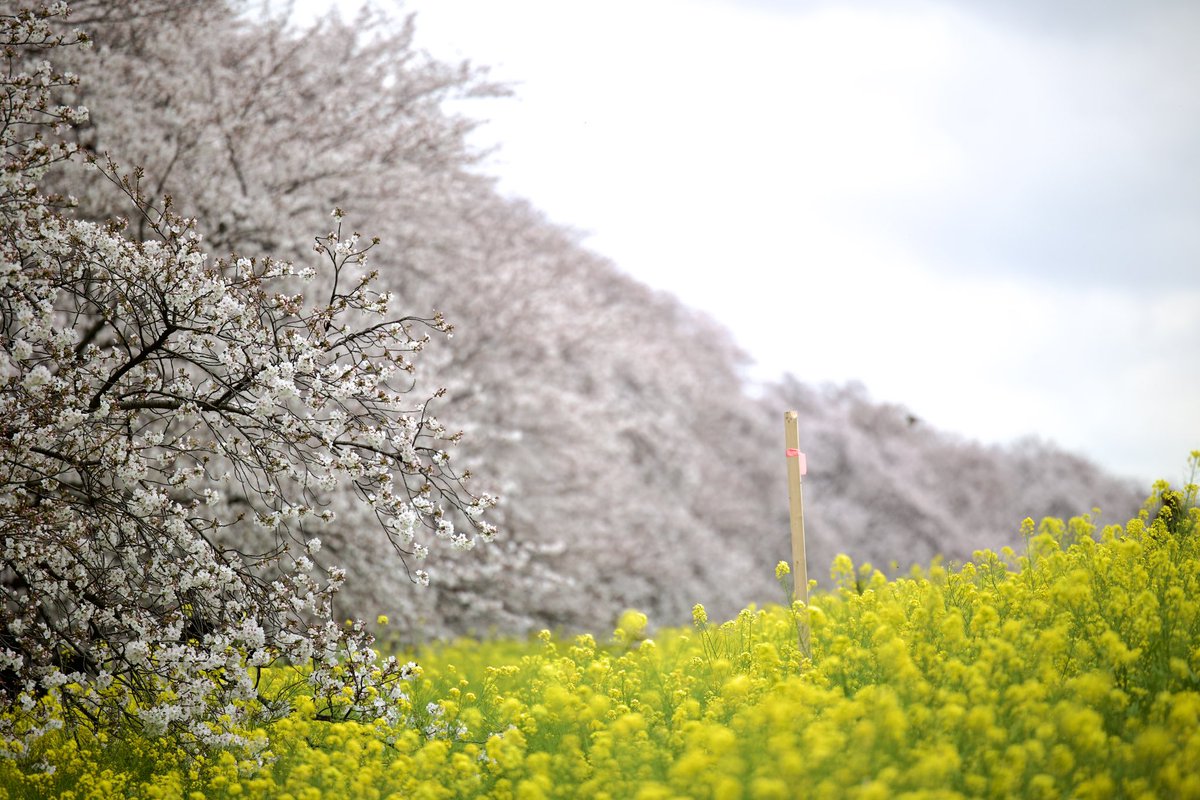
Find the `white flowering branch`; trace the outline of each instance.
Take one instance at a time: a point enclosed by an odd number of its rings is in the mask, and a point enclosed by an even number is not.
[[[51,164],[73,154],[54,134],[87,113],[52,103],[55,91],[73,81],[28,55],[67,43],[48,23],[66,10],[60,5],[0,18],[7,63],[2,128],[5,156],[0,208],[5,223],[0,262],[0,694],[33,714],[66,708],[65,719],[100,724],[133,723],[154,733],[174,728],[209,744],[229,741],[229,725],[259,699],[253,670],[276,661],[304,667],[329,716],[399,714],[386,701],[407,668],[377,658],[364,628],[333,625],[331,601],[345,574],[331,566],[322,578],[312,558],[320,549],[319,528],[333,518],[327,499],[345,488],[372,510],[404,567],[427,552],[425,530],[461,549],[495,532],[481,517],[495,499],[469,494],[446,448],[458,441],[411,395],[414,357],[434,332],[451,330],[445,319],[395,315],[367,263],[369,245],[343,233],[342,212],[334,211],[335,229],[316,240],[320,269],[266,259],[206,257],[194,223],[142,197],[139,172],[124,176],[111,161],[99,167],[125,192],[149,239],[132,241],[123,221],[100,225],[64,218],[37,190],[37,180]],[[0,730],[12,742],[39,732]],[[412,580],[426,584],[428,575],[413,569]]]

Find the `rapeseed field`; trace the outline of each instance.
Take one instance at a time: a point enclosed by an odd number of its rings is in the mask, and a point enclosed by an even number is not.
[[[611,636],[558,637],[546,631],[530,640],[460,641],[396,655],[419,663],[398,701],[403,712],[398,722],[323,721],[332,706],[295,685],[278,719],[242,733],[242,744],[227,750],[194,751],[170,740],[51,731],[29,752],[0,759],[0,797],[128,798],[470,798],[708,798],[734,800],[741,798],[1200,798],[1200,529],[1193,485],[1166,503],[1168,488],[1159,485],[1156,505],[1125,525],[1098,528],[1090,517],[1024,523],[1024,552],[977,552],[972,562],[953,568],[936,564],[895,579],[841,556],[832,567],[833,590],[813,591],[810,608],[795,604],[744,609],[735,619],[717,623],[698,605],[691,627],[654,630],[639,612],[625,612]],[[267,669],[263,686],[287,679],[285,671]],[[781,563],[776,575],[787,585],[787,567]]]

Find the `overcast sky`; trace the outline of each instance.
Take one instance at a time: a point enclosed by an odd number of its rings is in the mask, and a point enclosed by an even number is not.
[[[638,278],[707,311],[730,328],[766,379],[788,372],[809,383],[861,381],[876,400],[902,403],[932,425],[993,443],[1032,433],[1090,457],[1114,472],[1142,479],[1183,477],[1186,454],[1200,442],[1200,2],[1162,0],[1028,2],[636,0],[411,0],[402,9],[417,12],[417,43],[438,57],[480,63],[516,89],[511,99],[473,103],[465,112],[488,120],[475,142],[500,147],[488,165],[505,192],[528,198],[556,221],[589,233],[586,243]],[[300,0],[301,13],[330,1]]]

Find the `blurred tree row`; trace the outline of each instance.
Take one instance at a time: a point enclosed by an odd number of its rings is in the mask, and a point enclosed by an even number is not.
[[[489,549],[429,554],[430,588],[413,589],[408,572],[381,555],[388,544],[360,506],[333,499],[338,521],[323,531],[323,561],[348,570],[336,613],[369,617],[382,612],[411,637],[555,626],[604,629],[625,606],[642,609],[658,622],[684,622],[693,603],[704,602],[716,615],[779,598],[770,566],[788,554],[781,412],[797,408],[811,472],[806,479],[810,574],[822,578],[836,553],[902,567],[940,555],[959,560],[978,548],[1015,544],[1022,517],[1079,513],[1097,506],[1123,520],[1142,499],[1136,488],[1055,447],[1035,441],[990,448],[936,431],[899,407],[875,404],[860,387],[815,387],[793,378],[752,390],[743,379],[747,358],[716,322],[635,281],[525,201],[502,196],[467,137],[477,122],[451,112],[447,102],[506,94],[481,68],[433,60],[413,43],[416,21],[369,13],[347,22],[332,15],[304,29],[219,0],[79,0],[72,21],[87,26],[96,46],[66,55],[81,80],[69,102],[87,105],[91,119],[75,131],[80,145],[145,171],[139,187],[151,205],[168,195],[179,213],[195,217],[209,253],[267,254],[314,266],[313,233],[328,227],[329,208],[342,206],[357,228],[383,239],[371,263],[407,310],[442,312],[455,327],[453,340],[430,345],[416,373],[419,386],[447,391],[430,408],[470,442],[454,463],[477,470],[503,502],[489,517],[502,531]],[[94,170],[66,164],[50,177],[53,187],[76,198],[75,215],[96,222],[129,213],[119,187]],[[134,219],[130,231],[148,236],[144,220]]]

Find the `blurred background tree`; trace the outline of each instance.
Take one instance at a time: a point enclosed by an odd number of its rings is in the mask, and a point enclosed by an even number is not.
[[[1020,519],[1101,509],[1120,520],[1139,507],[1141,491],[1070,454],[1038,441],[988,447],[934,430],[900,407],[873,403],[862,386],[807,386],[800,377],[752,387],[744,379],[747,360],[720,326],[671,297],[641,285],[528,203],[499,193],[466,138],[476,122],[457,113],[464,101],[507,93],[476,65],[439,63],[413,46],[414,20],[369,13],[348,22],[331,16],[303,29],[220,0],[181,4],[131,0],[120,5],[88,0],[75,9],[94,31],[97,47],[71,56],[93,119],[79,134],[81,144],[146,169],[147,198],[170,194],[180,212],[197,217],[210,251],[268,252],[309,263],[313,238],[330,206],[341,205],[387,245],[372,261],[406,307],[441,310],[456,326],[454,340],[428,349],[417,375],[423,385],[448,389],[436,410],[467,430],[473,445],[466,464],[486,474],[504,503],[494,516],[502,531],[497,546],[463,559],[452,553],[430,555],[431,592],[413,592],[405,574],[389,567],[349,510],[327,540],[329,558],[349,571],[338,613],[390,616],[394,628],[411,637],[545,627],[606,629],[624,607],[642,608],[655,623],[686,622],[692,603],[703,601],[716,616],[779,598],[770,567],[789,553],[781,430],[782,411],[797,408],[811,472],[806,479],[810,574],[822,580],[836,552],[900,568],[938,556],[964,560],[974,549],[1017,544]],[[55,185],[77,197],[79,217],[100,221],[120,213],[120,198],[106,180],[69,167],[55,174]],[[814,349],[830,330],[795,345]]]

